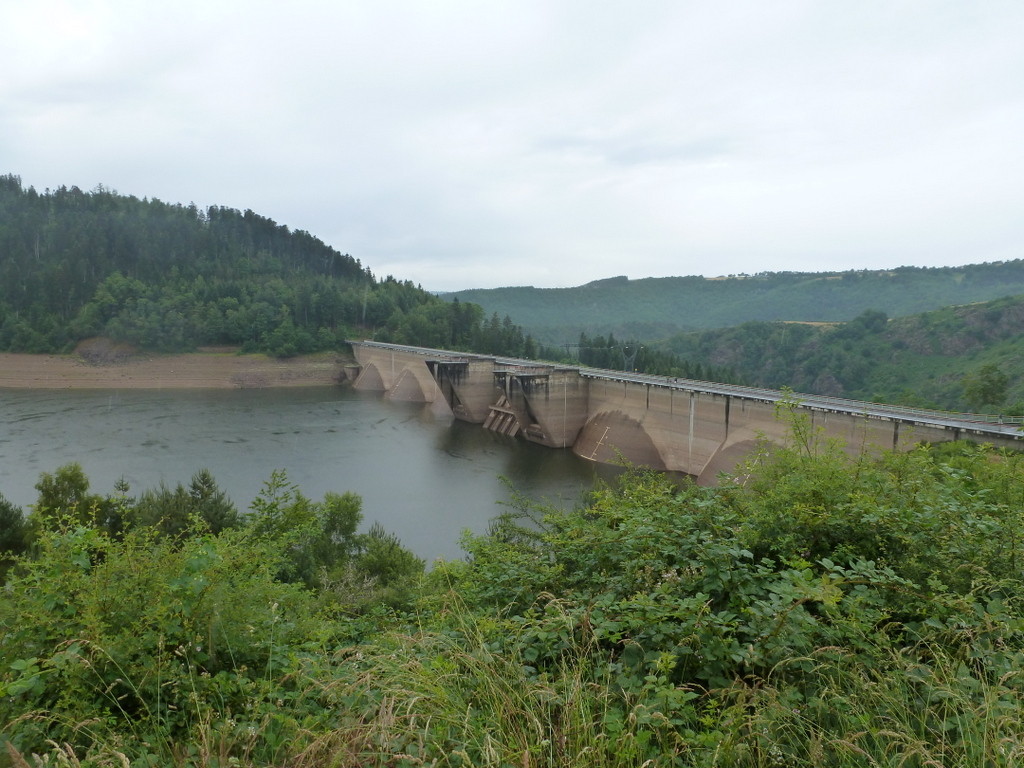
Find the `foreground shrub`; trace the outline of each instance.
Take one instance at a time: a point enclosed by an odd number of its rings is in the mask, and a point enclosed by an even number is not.
[[[1022,527],[1019,483],[1022,459],[981,449],[954,456],[924,448],[907,453],[850,460],[835,447],[804,444],[777,450],[741,483],[710,489],[674,485],[658,474],[634,470],[619,486],[599,490],[586,508],[569,514],[538,511],[526,526],[506,519],[488,536],[468,539],[469,563],[449,565],[443,574],[471,604],[500,612],[516,631],[501,632],[493,644],[524,663],[538,679],[555,675],[584,635],[594,637],[586,652],[592,669],[625,701],[637,700],[686,733],[690,749],[677,752],[682,765],[927,765],[1013,765],[1024,741],[1020,670],[1024,657],[1024,624],[1018,550]],[[725,734],[713,748],[693,751],[708,730]]]
[[[74,522],[43,533],[36,558],[19,560],[0,602],[0,719],[19,756],[55,747],[84,764],[358,766],[693,766],[697,768],[766,768],[770,766],[1016,766],[1024,755],[1024,622],[1019,546],[1022,539],[1022,457],[976,448],[925,449],[854,459],[798,430],[796,440],[716,489],[676,484],[656,473],[632,470],[570,513],[527,507],[496,521],[488,535],[465,538],[466,560],[439,564],[414,591],[407,577],[418,564],[379,529],[351,550],[355,500],[338,497],[318,507],[283,482],[269,485],[253,525],[216,536],[201,531],[172,542],[139,528],[118,540]],[[346,565],[307,581],[308,563],[332,560]],[[404,615],[373,600],[415,607]],[[357,586],[372,571],[377,585]]]
[[[72,525],[40,534],[37,557],[21,561],[9,580],[5,597],[0,603],[0,718],[15,749],[40,752],[50,741],[69,745],[83,755],[97,745],[122,745],[142,754],[152,748],[154,764],[168,764],[170,746],[192,742],[196,728],[229,727],[260,736],[267,748],[284,721],[264,722],[276,702],[298,694],[293,676],[318,628],[311,610],[311,596],[299,587],[274,580],[280,553],[236,532],[189,537],[179,544],[157,536],[153,529],[139,528],[117,541],[99,530]]]

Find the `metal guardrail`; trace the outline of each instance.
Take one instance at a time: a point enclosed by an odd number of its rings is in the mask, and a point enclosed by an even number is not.
[[[1005,435],[1024,437],[1024,417],[1013,417],[1000,415],[963,413],[907,407],[840,398],[774,390],[697,380],[552,363],[548,363],[472,353],[450,353],[440,350],[371,341],[348,342],[379,348],[400,350],[428,356],[447,355],[453,358],[490,360],[502,366],[535,370],[544,366],[554,370],[577,371],[581,376],[665,387],[689,391],[698,391],[713,394],[733,395],[770,402],[792,401],[804,407],[885,418],[894,418],[917,422]]]
[[[443,357],[450,362],[467,362],[471,359],[493,359],[493,357],[485,356],[472,353],[459,352],[420,347],[367,340],[354,341],[346,340],[347,344],[402,351],[420,355],[426,357]]]
[[[604,369],[580,368],[581,375],[612,380],[618,380],[708,392],[714,394],[729,394],[772,402],[790,400],[803,406],[851,413],[882,416],[976,429],[987,426],[1020,429],[1024,424],[1024,417],[956,412],[917,408],[802,393],[773,390],[697,380],[623,372],[615,372]],[[999,432],[1005,433],[1007,429],[998,429]]]

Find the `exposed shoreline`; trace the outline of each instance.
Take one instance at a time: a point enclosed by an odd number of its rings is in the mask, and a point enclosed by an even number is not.
[[[354,361],[336,352],[282,359],[256,354],[239,354],[229,351],[203,351],[184,354],[140,356],[117,362],[92,363],[77,354],[60,355],[0,353],[0,389],[66,389],[255,388],[335,385],[346,380],[346,367]]]

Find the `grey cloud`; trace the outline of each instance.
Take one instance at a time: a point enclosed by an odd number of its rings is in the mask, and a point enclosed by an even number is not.
[[[540,140],[536,144],[537,151],[557,157],[561,154],[580,155],[603,160],[611,164],[628,166],[652,164],[702,163],[728,156],[733,150],[732,142],[723,138],[712,137],[687,141],[671,142],[642,141],[640,137],[634,136],[611,139],[595,139],[578,136],[557,136]]]
[[[1019,147],[1024,130],[1024,5],[1010,1],[980,4],[867,1],[853,4],[744,0],[726,6],[661,0],[640,4],[524,1],[325,3],[301,0],[286,5],[182,0],[171,6],[108,0],[67,3],[0,3],[0,24],[11,43],[0,49],[0,172],[14,172],[36,188],[103,183],[126,194],[253,209],[282,223],[311,232],[372,268],[438,289],[523,283],[564,286],[627,272],[632,276],[959,263],[1006,257],[1024,238],[1024,154]]]

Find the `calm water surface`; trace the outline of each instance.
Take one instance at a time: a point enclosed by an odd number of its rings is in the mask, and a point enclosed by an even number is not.
[[[492,434],[478,426],[436,418],[423,406],[385,401],[377,394],[327,387],[254,390],[0,390],[0,492],[10,501],[27,508],[36,498],[35,484],[41,472],[52,472],[63,464],[78,461],[90,479],[92,492],[111,493],[119,477],[128,481],[133,495],[160,485],[188,484],[195,470],[208,468],[239,509],[245,510],[274,469],[284,469],[306,496],[319,500],[326,491],[354,491],[363,497],[364,529],[377,520],[426,560],[462,557],[457,541],[463,528],[481,533],[511,495],[503,477],[518,491],[534,499],[570,508],[606,469],[563,452]]]

